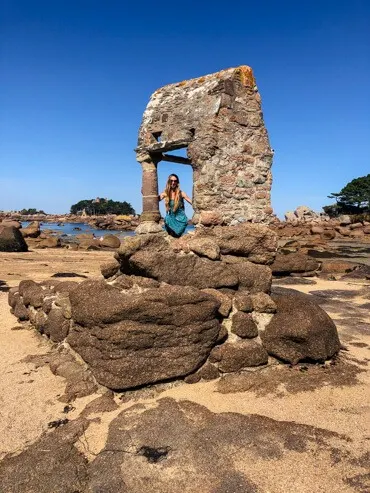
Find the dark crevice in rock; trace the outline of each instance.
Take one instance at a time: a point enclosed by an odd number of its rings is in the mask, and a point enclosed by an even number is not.
[[[156,463],[163,460],[167,458],[168,454],[171,449],[167,446],[158,448],[155,448],[147,446],[142,446],[137,452],[138,455],[142,455],[143,456],[147,459],[149,463]]]

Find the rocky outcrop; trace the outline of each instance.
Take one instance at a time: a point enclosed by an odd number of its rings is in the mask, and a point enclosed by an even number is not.
[[[0,224],[0,251],[5,252],[24,252],[28,251],[28,247],[19,229],[13,226],[8,227]]]
[[[57,343],[66,342],[85,362],[98,382],[112,389],[128,389],[176,378],[185,378],[188,383],[216,378],[222,373],[237,372],[248,367],[268,364],[270,355],[293,363],[306,358],[320,361],[332,356],[339,348],[335,326],[324,312],[310,299],[309,303],[297,297],[285,302],[270,296],[272,275],[269,263],[274,260],[274,234],[265,227],[248,224],[196,233],[174,241],[165,233],[125,238],[115,255],[116,260],[102,266],[103,280],[87,280],[80,283],[51,281],[38,284],[32,281],[22,281],[18,287],[9,290],[9,303],[14,314],[21,320],[29,320],[36,329]],[[210,252],[219,252],[212,261]]]
[[[367,220],[356,221],[356,217],[352,217],[347,215],[340,216],[337,218],[330,218],[324,214],[318,214],[303,206],[303,213],[299,208],[293,213],[286,213],[284,222],[277,220],[269,226],[282,238],[307,238],[325,243],[331,240],[347,240],[370,241],[370,224]]]
[[[307,223],[327,221],[330,219],[328,215],[324,213],[317,213],[308,207],[303,205],[296,208],[296,210],[292,212],[290,211],[285,213],[285,220],[291,222],[303,222]]]

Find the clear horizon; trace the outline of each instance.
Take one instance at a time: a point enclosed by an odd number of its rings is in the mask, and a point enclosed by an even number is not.
[[[272,206],[278,218],[304,204],[317,212],[334,201],[326,197],[342,189],[352,179],[369,174],[370,168],[368,146],[370,131],[370,3],[364,0],[263,1],[258,4],[237,1],[229,6],[217,1],[200,3],[190,0],[178,14],[171,3],[165,0],[156,8],[149,2],[134,3],[70,0],[39,1],[5,0],[0,7],[0,210],[41,209],[48,213],[68,213],[72,204],[98,196],[131,203],[137,213],[141,213],[141,166],[136,162],[134,150],[142,115],[152,93],[163,85],[212,73],[225,68],[248,64],[253,68],[261,96],[265,123],[275,153],[273,164]],[[172,172],[179,174],[182,188],[190,195],[192,188],[192,171],[189,166],[159,163],[160,190],[164,187],[167,176]]]

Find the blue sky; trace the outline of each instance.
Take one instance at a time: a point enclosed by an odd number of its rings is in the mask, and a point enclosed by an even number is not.
[[[370,101],[370,2],[366,0],[285,0],[235,1],[137,2],[90,0],[0,0],[0,211],[34,207],[53,213],[69,212],[70,206],[80,200],[99,196],[129,202],[141,213],[141,169],[134,154],[141,117],[152,92],[163,85],[245,64],[253,68],[262,99],[265,123],[274,149],[272,205],[278,217],[302,204],[319,211],[332,201],[326,195],[338,191],[352,179],[369,173]],[[159,163],[160,189],[171,171],[179,173],[183,190],[191,194],[192,182],[191,167]]]

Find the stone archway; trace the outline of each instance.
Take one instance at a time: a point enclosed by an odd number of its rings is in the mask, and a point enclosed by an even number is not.
[[[231,225],[246,221],[259,222],[268,222],[272,213],[270,201],[272,152],[263,119],[260,99],[251,67],[241,66],[198,78],[166,86],[156,91],[151,97],[143,116],[138,138],[137,159],[142,166],[143,174],[142,184],[143,208],[138,233],[160,231],[159,219],[157,164],[163,160],[191,165],[193,169],[193,223]],[[165,154],[183,147],[187,148],[188,158]]]

